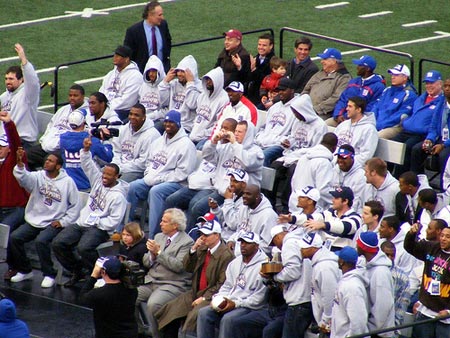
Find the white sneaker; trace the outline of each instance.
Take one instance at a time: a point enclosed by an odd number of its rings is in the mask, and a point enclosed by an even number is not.
[[[11,277],[10,281],[14,283],[19,282],[26,280],[32,279],[33,277],[33,272],[27,273],[26,274],[18,272],[15,276]]]
[[[105,284],[105,282],[103,278],[99,279],[98,279],[94,286],[94,288],[99,288],[104,286]]]
[[[41,283],[41,287],[44,288],[50,288],[54,286],[55,284],[55,279],[51,277],[47,276],[45,276]]]

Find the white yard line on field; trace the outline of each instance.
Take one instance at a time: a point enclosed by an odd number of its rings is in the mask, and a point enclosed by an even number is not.
[[[361,15],[357,16],[360,18],[370,18],[390,14],[394,13],[391,11],[384,11],[380,12],[373,13]]]
[[[436,20],[427,20],[425,21],[416,22],[412,23],[402,24],[402,27],[413,27],[427,25],[434,23],[438,23],[437,22]]]
[[[315,6],[316,9],[324,9],[337,7],[347,5],[350,3],[348,2],[337,2],[339,3],[335,3],[323,5]]]

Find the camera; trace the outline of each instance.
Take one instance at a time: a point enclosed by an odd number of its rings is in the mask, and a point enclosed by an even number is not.
[[[115,128],[109,128],[109,126],[116,126],[122,125],[122,122],[118,121],[114,121],[110,122],[105,119],[102,119],[98,122],[91,123],[91,135],[100,139],[104,139],[104,140],[119,136],[119,129]],[[101,128],[104,127],[109,131],[109,135],[107,135],[103,133],[101,133]]]
[[[133,289],[139,286],[144,284],[145,275],[145,271],[141,269],[138,263],[133,261],[126,260],[122,262],[122,270],[120,279],[123,284],[128,288]]]

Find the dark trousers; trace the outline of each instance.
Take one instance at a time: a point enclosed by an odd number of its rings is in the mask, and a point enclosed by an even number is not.
[[[49,226],[45,228],[36,228],[27,223],[22,225],[11,234],[8,247],[8,263],[10,267],[22,273],[28,273],[32,271],[32,267],[29,258],[27,257],[24,244],[35,239],[36,250],[38,254],[42,271],[44,276],[48,276],[54,278],[56,275],[56,271],[53,266],[51,255],[51,250],[50,245],[52,241],[63,228],[56,228]]]
[[[67,227],[55,238],[52,245],[55,255],[64,268],[75,273],[81,273],[83,267],[91,272],[98,257],[96,247],[109,239],[108,233],[95,227],[81,227],[75,224]],[[79,255],[78,257],[75,253],[75,247]]]
[[[411,159],[412,150],[415,145],[422,144],[425,138],[425,135],[415,134],[403,131],[392,140],[404,143],[406,147],[404,161],[404,165],[396,165],[394,171],[394,176],[397,178],[402,174],[407,171],[411,170],[411,165],[412,157]]]

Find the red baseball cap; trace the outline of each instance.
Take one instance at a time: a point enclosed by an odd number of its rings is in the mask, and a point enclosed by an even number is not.
[[[242,40],[242,34],[239,30],[235,29],[231,29],[228,31],[223,33],[223,35],[229,38],[237,38],[238,40]]]

